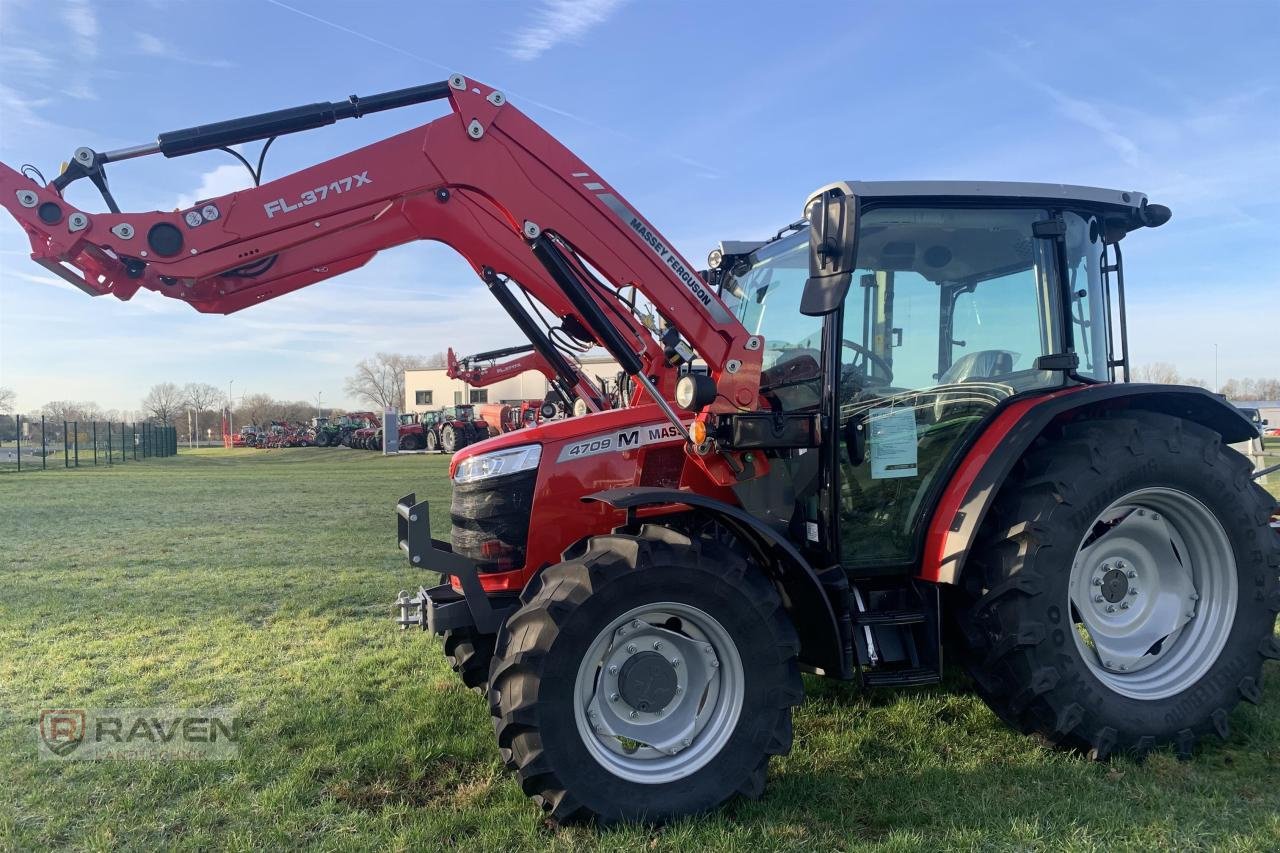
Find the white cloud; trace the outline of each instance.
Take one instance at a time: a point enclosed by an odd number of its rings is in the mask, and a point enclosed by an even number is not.
[[[562,42],[578,39],[590,29],[602,23],[624,4],[627,0],[542,0],[541,8],[536,11],[534,22],[515,33],[509,54],[519,60],[533,60]]]
[[[6,122],[10,121],[33,127],[43,126],[48,123],[35,112],[36,108],[49,104],[49,99],[45,98],[36,99],[23,97],[20,93],[4,84],[0,84],[0,114]]]
[[[202,175],[201,182],[194,192],[180,195],[174,205],[179,209],[185,209],[200,201],[213,198],[250,187],[253,181],[244,166],[237,163],[220,165]]]
[[[62,11],[62,17],[74,37],[74,48],[83,60],[96,58],[98,51],[98,43],[99,27],[96,15],[88,0],[68,0]]]
[[[184,52],[168,42],[152,34],[144,32],[136,33],[138,52],[142,55],[195,66],[218,68],[229,68],[234,67],[234,63],[224,59],[216,59],[193,55]]]

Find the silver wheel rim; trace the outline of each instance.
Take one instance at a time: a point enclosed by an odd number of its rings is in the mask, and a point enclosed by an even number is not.
[[[638,783],[659,784],[682,779],[696,772],[721,752],[735,730],[744,702],[744,672],[741,658],[729,634],[718,621],[697,607],[675,602],[661,602],[633,608],[615,619],[596,636],[580,663],[574,691],[575,720],[580,737],[595,760],[616,776]],[[652,653],[660,654],[675,676],[675,694],[664,708],[634,707],[623,695],[625,687],[621,682],[628,660]]]
[[[1076,626],[1073,635],[1084,662],[1098,679],[1115,692],[1140,700],[1159,700],[1181,693],[1199,680],[1219,658],[1234,621],[1238,596],[1238,578],[1234,554],[1226,532],[1211,510],[1189,494],[1171,488],[1155,487],[1138,490],[1118,499],[1098,515],[1085,534],[1072,566],[1068,595]]]

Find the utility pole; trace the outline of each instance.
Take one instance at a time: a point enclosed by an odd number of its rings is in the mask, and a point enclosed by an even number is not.
[[[232,417],[233,398],[232,397],[232,386],[235,380],[231,378],[228,382],[227,413],[227,425],[228,439],[234,448],[234,427]]]
[[[323,414],[322,405],[321,406],[323,391],[317,393],[317,418],[322,418]]]

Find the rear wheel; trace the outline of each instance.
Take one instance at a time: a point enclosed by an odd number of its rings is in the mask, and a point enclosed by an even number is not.
[[[1280,538],[1265,525],[1274,500],[1251,481],[1248,461],[1222,445],[1218,435],[1196,424],[1165,415],[1130,411],[1123,416],[1068,425],[1056,436],[1040,440],[1002,489],[973,554],[973,594],[978,597],[965,631],[973,647],[970,668],[985,699],[1001,717],[1023,731],[1038,731],[1056,742],[1085,749],[1099,759],[1116,750],[1141,754],[1166,743],[1188,756],[1199,736],[1212,732],[1228,737],[1228,714],[1241,698],[1259,702],[1262,659],[1280,656],[1273,633],[1280,604]]]
[[[418,443],[419,437],[413,434],[407,434],[401,438],[399,444],[402,450],[410,451],[418,449]]]
[[[693,540],[667,528],[647,526],[638,534],[595,537],[576,557],[545,570],[523,591],[521,605],[500,633],[490,674],[489,698],[501,751],[523,788],[556,823],[595,819],[605,823],[634,820],[659,821],[714,808],[736,793],[757,797],[763,790],[769,756],[788,752],[792,741],[791,710],[804,696],[797,666],[798,640],[774,587],[740,555],[708,540]]]

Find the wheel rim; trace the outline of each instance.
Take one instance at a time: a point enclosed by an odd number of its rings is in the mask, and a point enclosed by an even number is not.
[[[723,625],[702,610],[683,603],[662,602],[636,607],[616,618],[597,635],[581,661],[575,685],[574,708],[578,733],[594,758],[614,775],[634,782],[659,784],[681,779],[699,770],[721,752],[737,725],[745,695],[743,665],[735,645]]]
[[[1238,595],[1237,565],[1227,533],[1209,508],[1187,493],[1170,488],[1156,487],[1137,490],[1110,504],[1091,524],[1073,561],[1068,595],[1077,629],[1072,633],[1084,661],[1094,675],[1113,691],[1135,699],[1158,700],[1180,693],[1200,679],[1220,656],[1234,621]]]

